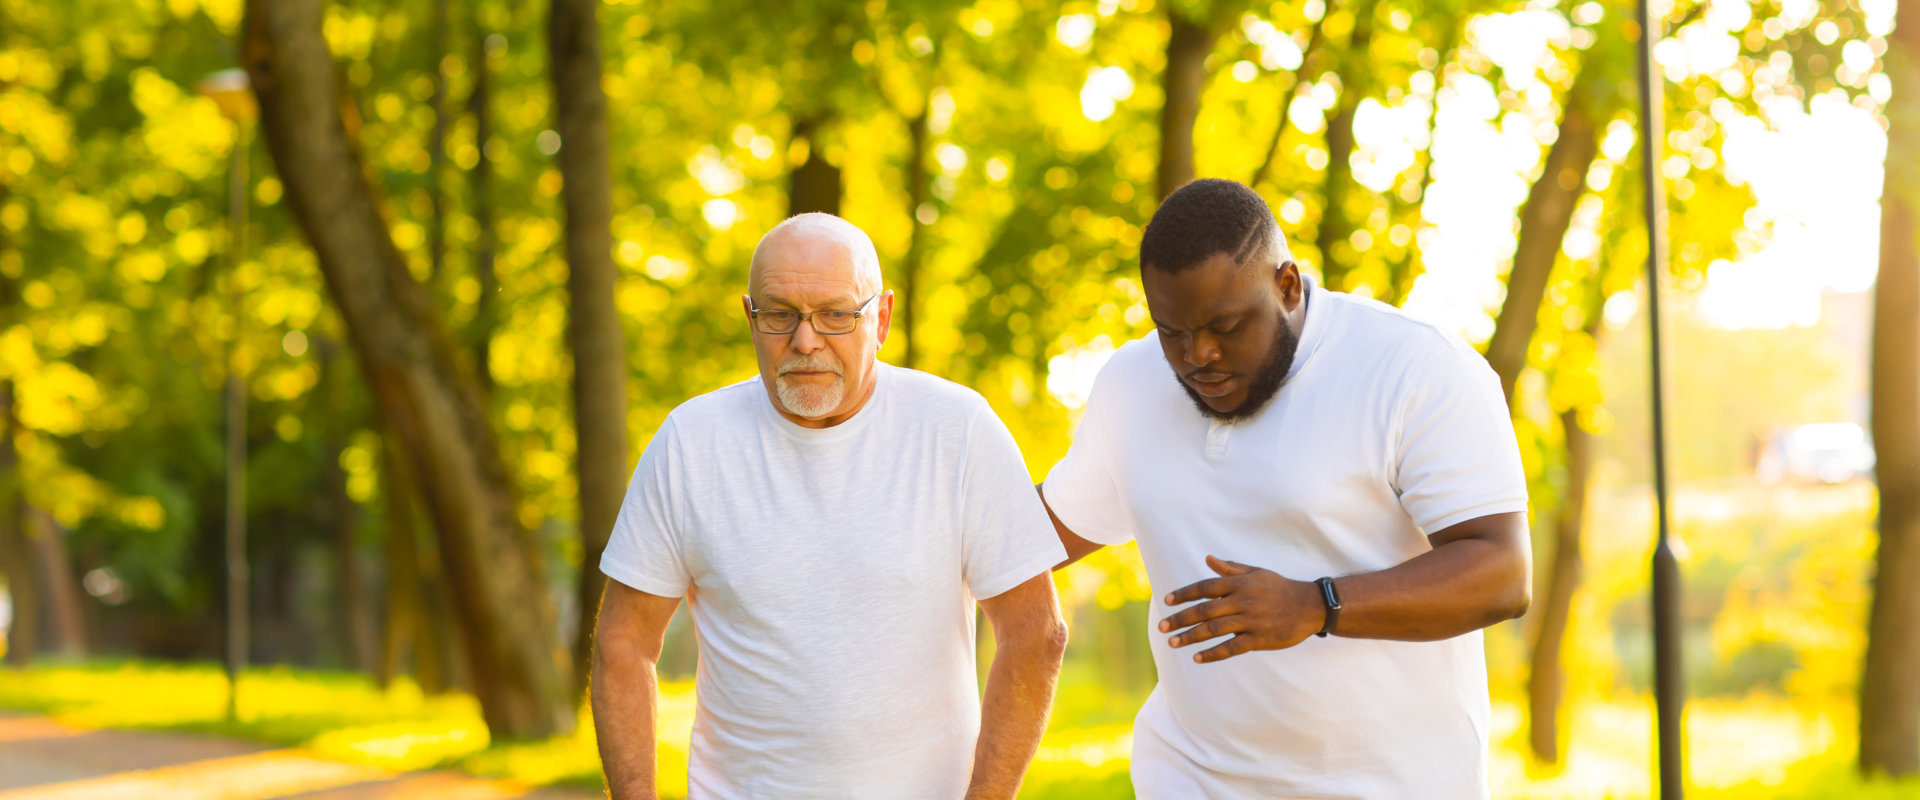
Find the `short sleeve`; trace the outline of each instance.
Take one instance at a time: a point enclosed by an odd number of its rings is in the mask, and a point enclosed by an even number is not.
[[[637,465],[600,563],[600,569],[607,577],[640,591],[664,597],[682,597],[692,581],[682,556],[678,517],[673,508],[676,450],[673,422],[671,415],[650,440]]]
[[[1528,503],[1526,480],[1509,411],[1497,376],[1476,352],[1455,347],[1432,361],[1407,387],[1395,450],[1394,487],[1402,506],[1416,525],[1429,535],[1462,522],[1492,514],[1527,511]]]
[[[1067,556],[1033,487],[1018,447],[1004,423],[982,402],[968,433],[962,492],[964,582],[977,600],[999,595],[1039,575],[1047,574]]]
[[[1111,359],[1097,378],[1068,452],[1050,471],[1043,484],[1046,504],[1068,529],[1081,538],[1103,545],[1121,545],[1136,538],[1135,526],[1120,491],[1115,454],[1115,427],[1108,419],[1115,409],[1109,407],[1118,400],[1110,389],[1115,367]]]

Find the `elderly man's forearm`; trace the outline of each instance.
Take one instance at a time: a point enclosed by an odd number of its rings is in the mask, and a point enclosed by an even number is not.
[[[596,654],[591,682],[590,699],[598,746],[612,800],[654,800],[656,793],[655,723],[657,711],[657,682],[654,662],[637,657],[609,658]]]
[[[967,800],[1012,800],[1043,736],[1066,643],[1066,630],[1063,623],[1018,639],[999,642],[983,699],[982,724]]]

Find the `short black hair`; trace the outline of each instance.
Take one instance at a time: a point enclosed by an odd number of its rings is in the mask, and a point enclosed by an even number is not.
[[[1151,268],[1168,273],[1177,273],[1193,267],[1219,254],[1231,254],[1238,265],[1270,246],[1278,232],[1278,226],[1270,209],[1255,190],[1236,181],[1221,179],[1200,179],[1186,184],[1164,199],[1147,226],[1141,240],[1140,260],[1143,269]]]

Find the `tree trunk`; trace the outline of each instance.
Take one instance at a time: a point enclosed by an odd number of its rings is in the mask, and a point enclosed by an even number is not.
[[[1504,396],[1512,403],[1519,373],[1526,367],[1527,353],[1536,330],[1547,285],[1585,183],[1585,176],[1598,154],[1599,135],[1587,88],[1577,82],[1566,98],[1557,137],[1521,211],[1521,229],[1507,283],[1507,291],[1486,356],[1501,382]],[[1592,461],[1592,435],[1579,426],[1576,408],[1561,414],[1567,460],[1567,492],[1554,518],[1555,548],[1546,591],[1535,628],[1529,671],[1529,745],[1538,760],[1556,764],[1560,756],[1559,718],[1564,682],[1561,655],[1573,598],[1579,582],[1582,562],[1579,550]],[[1598,324],[1589,324],[1588,335],[1599,336]],[[1600,309],[1595,305],[1589,318],[1597,322]]]
[[[1375,68],[1369,56],[1377,0],[1364,0],[1355,10],[1354,24],[1340,70],[1340,92],[1336,114],[1328,121],[1326,132],[1328,158],[1322,195],[1323,207],[1315,233],[1323,281],[1328,288],[1344,291],[1350,289],[1347,279],[1359,255],[1352,250],[1350,240],[1356,227],[1347,210],[1357,190],[1350,163],[1355,146],[1353,126],[1359,104],[1367,96],[1370,72]]]
[[[336,591],[340,594],[341,635],[349,665],[357,671],[372,674],[377,654],[367,594],[359,563],[357,542],[358,508],[346,491],[346,475],[338,466],[338,457],[343,449],[330,445],[325,451],[331,456],[325,480],[336,567]]]
[[[326,461],[321,466],[324,497],[320,506],[327,525],[332,530],[335,562],[335,590],[339,597],[341,644],[349,665],[355,670],[371,675],[379,670],[379,655],[368,593],[358,554],[359,507],[347,492],[347,474],[340,464],[340,457],[347,448],[349,433],[360,424],[355,414],[345,419],[329,419],[324,433]],[[349,407],[346,388],[347,379],[339,362],[339,345],[329,337],[315,333],[312,346],[320,371],[318,395],[325,399],[328,409],[337,414]]]
[[[248,0],[242,52],[260,108],[260,122],[285,189],[287,204],[315,251],[331,297],[343,319],[384,421],[401,441],[438,535],[483,716],[497,740],[550,736],[571,730],[575,716],[551,636],[553,612],[543,587],[539,553],[518,518],[515,497],[476,383],[458,370],[453,350],[420,284],[411,275],[388,230],[378,199],[336,104],[335,65],[321,32],[321,0]]]
[[[491,131],[489,107],[490,75],[487,46],[488,32],[476,21],[474,26],[473,85],[468,108],[474,119],[477,156],[469,175],[472,213],[476,229],[474,241],[474,272],[480,288],[468,336],[472,346],[475,373],[484,392],[491,393],[494,387],[490,364],[491,340],[496,324],[496,295],[498,291],[498,278],[495,272],[495,240],[489,192],[492,175],[491,161],[487,149]]]
[[[65,538],[66,533],[50,513],[21,503],[25,532],[39,572],[39,586],[44,613],[40,630],[42,652],[65,658],[80,658],[88,652],[84,610],[79,582],[75,576]]]
[[[1283,94],[1278,111],[1278,119],[1265,156],[1246,184],[1257,190],[1260,184],[1265,181],[1277,161],[1282,139],[1289,123],[1293,97],[1298,95],[1302,87],[1317,80],[1320,72],[1313,70],[1312,62],[1318,60],[1320,48],[1324,45],[1324,32],[1326,19],[1333,11],[1332,3],[1328,3],[1310,30],[1308,41],[1303,48],[1300,64],[1292,73],[1293,83]]]
[[[808,158],[791,172],[789,184],[789,216],[812,212],[822,212],[839,216],[842,191],[842,170],[826,160],[821,143],[821,131],[827,124],[830,115],[821,113],[794,120],[791,137],[793,141],[806,141]]]
[[[386,499],[384,553],[388,567],[387,618],[381,651],[378,679],[383,689],[401,674],[412,674],[424,694],[438,694],[452,688],[450,648],[446,647],[445,615],[434,597],[441,590],[434,578],[438,571],[430,565],[432,550],[423,546],[416,522],[415,489],[403,465],[398,443],[391,436],[383,437],[382,487]]]
[[[1160,152],[1158,178],[1158,198],[1163,198],[1195,178],[1193,133],[1207,76],[1205,63],[1217,36],[1205,23],[1191,20],[1170,4],[1168,14],[1171,29],[1166,49],[1166,62],[1162,78],[1164,94],[1160,123]]]
[[[1920,93],[1896,92],[1888,105],[1888,147],[1883,190],[1879,273],[1876,286],[1871,371],[1871,420],[1879,496],[1879,544],[1860,697],[1860,767],[1867,774],[1911,775],[1920,772],[1920,239],[1915,236],[1916,213],[1920,211]],[[1885,60],[1886,70],[1898,86],[1920,87],[1920,25],[1897,26]],[[1920,17],[1920,4],[1901,2],[1899,11]]]
[[[1584,561],[1581,553],[1584,517],[1591,474],[1594,437],[1578,423],[1578,410],[1571,409],[1561,414],[1567,460],[1567,495],[1554,516],[1554,548],[1547,587],[1539,613],[1531,654],[1528,683],[1529,707],[1529,743],[1536,758],[1545,763],[1557,763],[1560,755],[1558,713],[1562,705],[1564,678],[1561,655],[1568,627],[1572,601],[1581,579]]]
[[[572,351],[582,555],[578,585],[579,624],[573,652],[573,686],[576,696],[585,690],[592,655],[593,619],[606,580],[597,567],[624,496],[628,474],[628,440],[626,422],[626,343],[615,304],[617,270],[611,256],[611,177],[596,0],[552,0],[550,42],[558,131],[561,135],[560,168],[563,176],[570,303],[569,345]]]
[[[432,536],[415,535],[416,568],[420,587],[418,595],[421,632],[416,648],[416,667],[428,676],[421,681],[423,688],[431,692],[472,691],[474,683],[468,659],[464,658],[469,646],[464,632],[459,624],[457,598],[448,576],[443,550]],[[420,530],[416,523],[411,530]]]
[[[0,381],[0,438],[0,567],[4,567],[11,606],[11,618],[4,661],[11,666],[23,666],[38,657],[40,648],[41,608],[38,574],[27,532],[23,487],[15,444],[17,420],[15,415],[14,384],[11,380]]]
[[[1599,139],[1588,94],[1577,84],[1567,97],[1558,136],[1549,151],[1540,177],[1534,182],[1522,210],[1520,232],[1494,334],[1487,345],[1486,357],[1501,381],[1504,394],[1511,403],[1518,375],[1524,368],[1551,272],[1585,184],[1585,177],[1598,153]]]
[[[910,144],[905,176],[908,192],[908,212],[911,231],[908,249],[902,261],[902,288],[899,310],[904,313],[896,317],[896,327],[906,334],[904,366],[918,369],[917,336],[915,332],[919,307],[919,279],[925,257],[927,226],[920,218],[921,209],[928,206],[930,198],[930,173],[926,166],[931,102],[930,96],[922,105],[920,113],[908,120]]]
[[[445,160],[445,142],[448,120],[446,104],[447,82],[443,63],[448,53],[448,0],[434,0],[433,50],[432,54],[433,92],[430,102],[433,112],[433,124],[429,139],[428,193],[430,204],[428,235],[430,263],[430,283],[437,287],[443,286],[445,261],[445,192],[442,180]]]

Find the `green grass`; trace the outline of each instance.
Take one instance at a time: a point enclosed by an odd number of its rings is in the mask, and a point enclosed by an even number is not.
[[[125,661],[38,665],[20,670],[0,670],[0,708],[40,713],[82,728],[126,728],[213,734],[305,749],[320,756],[396,770],[446,768],[533,785],[574,785],[597,790],[602,781],[590,716],[582,711],[580,727],[574,734],[544,741],[492,744],[473,697],[459,693],[425,697],[413,683],[402,679],[383,692],[362,675],[275,667],[249,670],[242,677],[238,720],[227,720],[225,674],[215,665]],[[1078,725],[1051,731],[1028,777],[1025,797],[1048,798],[1130,797],[1126,768],[1131,713],[1138,700],[1110,697],[1095,687],[1068,687],[1061,692],[1061,717]],[[664,798],[684,797],[686,754],[693,713],[692,684],[668,683],[661,692],[660,790]]]
[[[599,768],[589,716],[573,735],[544,741],[492,745],[472,697],[456,694],[428,697],[404,680],[383,692],[361,675],[280,668],[253,669],[243,676],[240,720],[225,719],[225,677],[215,665],[140,662],[96,662],[0,671],[0,707],[49,715],[76,726],[150,729],[214,734],[307,749],[321,756],[393,769],[450,768],[531,785],[563,784],[599,788]],[[1756,696],[1744,700],[1696,701],[1688,711],[1690,796],[1712,800],[1920,800],[1920,781],[1862,781],[1852,768],[1852,716],[1843,703],[1819,704]],[[1652,705],[1642,697],[1579,702],[1571,711],[1571,747],[1563,764],[1548,770],[1524,757],[1524,726],[1517,705],[1495,702],[1491,774],[1495,797],[1531,800],[1592,800],[1648,797]],[[1132,715],[1142,697],[1107,692],[1082,665],[1071,665],[1063,678],[1050,727],[1021,794],[1035,800],[1095,800],[1132,797],[1127,771]],[[684,797],[687,741],[693,707],[691,684],[675,683],[662,687],[661,756],[663,797]]]
[[[383,692],[363,675],[273,667],[248,670],[242,675],[238,720],[226,717],[227,690],[223,671],[214,665],[127,661],[38,666],[0,673],[0,708],[41,713],[82,728],[124,728],[191,732],[233,737],[305,749],[320,756],[396,770],[450,767],[485,776],[507,778],[531,784],[567,783],[598,787],[598,767],[590,728],[550,741],[493,746],[473,697],[461,693],[425,697],[411,681],[400,680]],[[690,693],[690,687],[669,687],[669,692]]]

